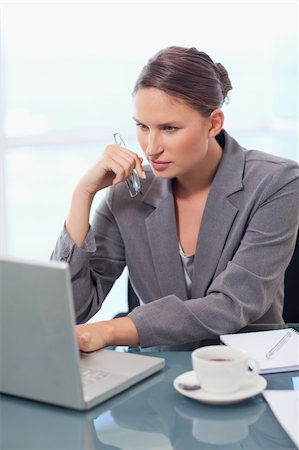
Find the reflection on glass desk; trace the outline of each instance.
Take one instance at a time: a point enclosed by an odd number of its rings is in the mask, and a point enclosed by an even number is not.
[[[256,450],[269,449],[283,450],[296,448],[278,422],[261,394],[238,404],[221,406],[206,405],[180,395],[173,387],[173,380],[180,374],[191,369],[191,352],[166,352],[158,354],[166,359],[166,369],[120,394],[88,412],[79,412],[20,399],[4,395],[0,396],[0,422],[1,426],[0,443],[0,450],[67,450],[91,450],[95,449],[108,450],[166,450],[177,449],[184,450],[195,449],[200,450],[219,449],[223,450],[248,449]],[[299,371],[266,375],[269,389],[299,389]]]

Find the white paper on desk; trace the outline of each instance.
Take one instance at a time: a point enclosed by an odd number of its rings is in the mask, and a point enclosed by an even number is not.
[[[299,334],[291,328],[283,329],[241,333],[221,335],[220,338],[223,343],[241,349],[260,362],[261,369],[261,373],[269,373],[295,370],[299,370]],[[266,356],[267,352],[277,344],[289,330],[291,333],[291,337],[274,356],[273,358],[267,360]]]
[[[262,393],[271,408],[273,413],[279,422],[282,427],[298,448],[299,448],[299,391],[283,390],[267,390]]]

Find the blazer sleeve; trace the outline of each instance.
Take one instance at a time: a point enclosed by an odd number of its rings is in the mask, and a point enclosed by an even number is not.
[[[299,220],[299,175],[298,166],[294,164],[290,170],[278,169],[261,196],[256,202],[255,207],[249,216],[247,225],[238,248],[233,257],[227,264],[226,268],[213,279],[204,297],[183,301],[174,295],[169,295],[153,302],[134,309],[129,315],[137,327],[141,346],[147,347],[162,344],[173,345],[186,342],[192,342],[238,331],[250,323],[261,321],[276,323],[281,323],[282,303],[273,309],[273,302],[282,296],[284,272],[291,258],[295,243]]]
[[[109,206],[110,190],[108,189],[106,195],[95,212],[91,226],[82,247],[78,247],[73,241],[64,227],[59,237],[50,259],[66,261],[68,262],[71,272],[74,303],[77,323],[87,322],[100,308],[105,298],[108,294],[117,278],[120,276],[125,266],[125,256],[124,245],[115,220]]]

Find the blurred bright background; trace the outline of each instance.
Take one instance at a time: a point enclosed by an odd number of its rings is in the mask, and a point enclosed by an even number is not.
[[[0,2],[1,20],[0,93],[0,252],[15,256],[41,260],[48,260],[66,216],[73,187],[82,173],[100,154],[106,144],[112,142],[113,133],[120,130],[132,148],[139,152],[132,115],[132,88],[141,68],[155,52],[170,45],[193,46],[208,53],[217,62],[221,62],[228,70],[233,86],[229,103],[224,106],[226,128],[244,147],[257,149],[298,160],[298,1],[185,1],[145,2],[141,0],[133,2],[120,1],[44,2]],[[108,318],[126,308],[126,273],[114,287],[99,317]]]

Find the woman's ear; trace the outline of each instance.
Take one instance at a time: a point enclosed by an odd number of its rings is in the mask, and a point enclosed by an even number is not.
[[[213,138],[214,137],[222,130],[224,121],[224,115],[222,110],[220,109],[215,109],[211,114],[209,118],[210,119],[209,136],[209,137]]]

